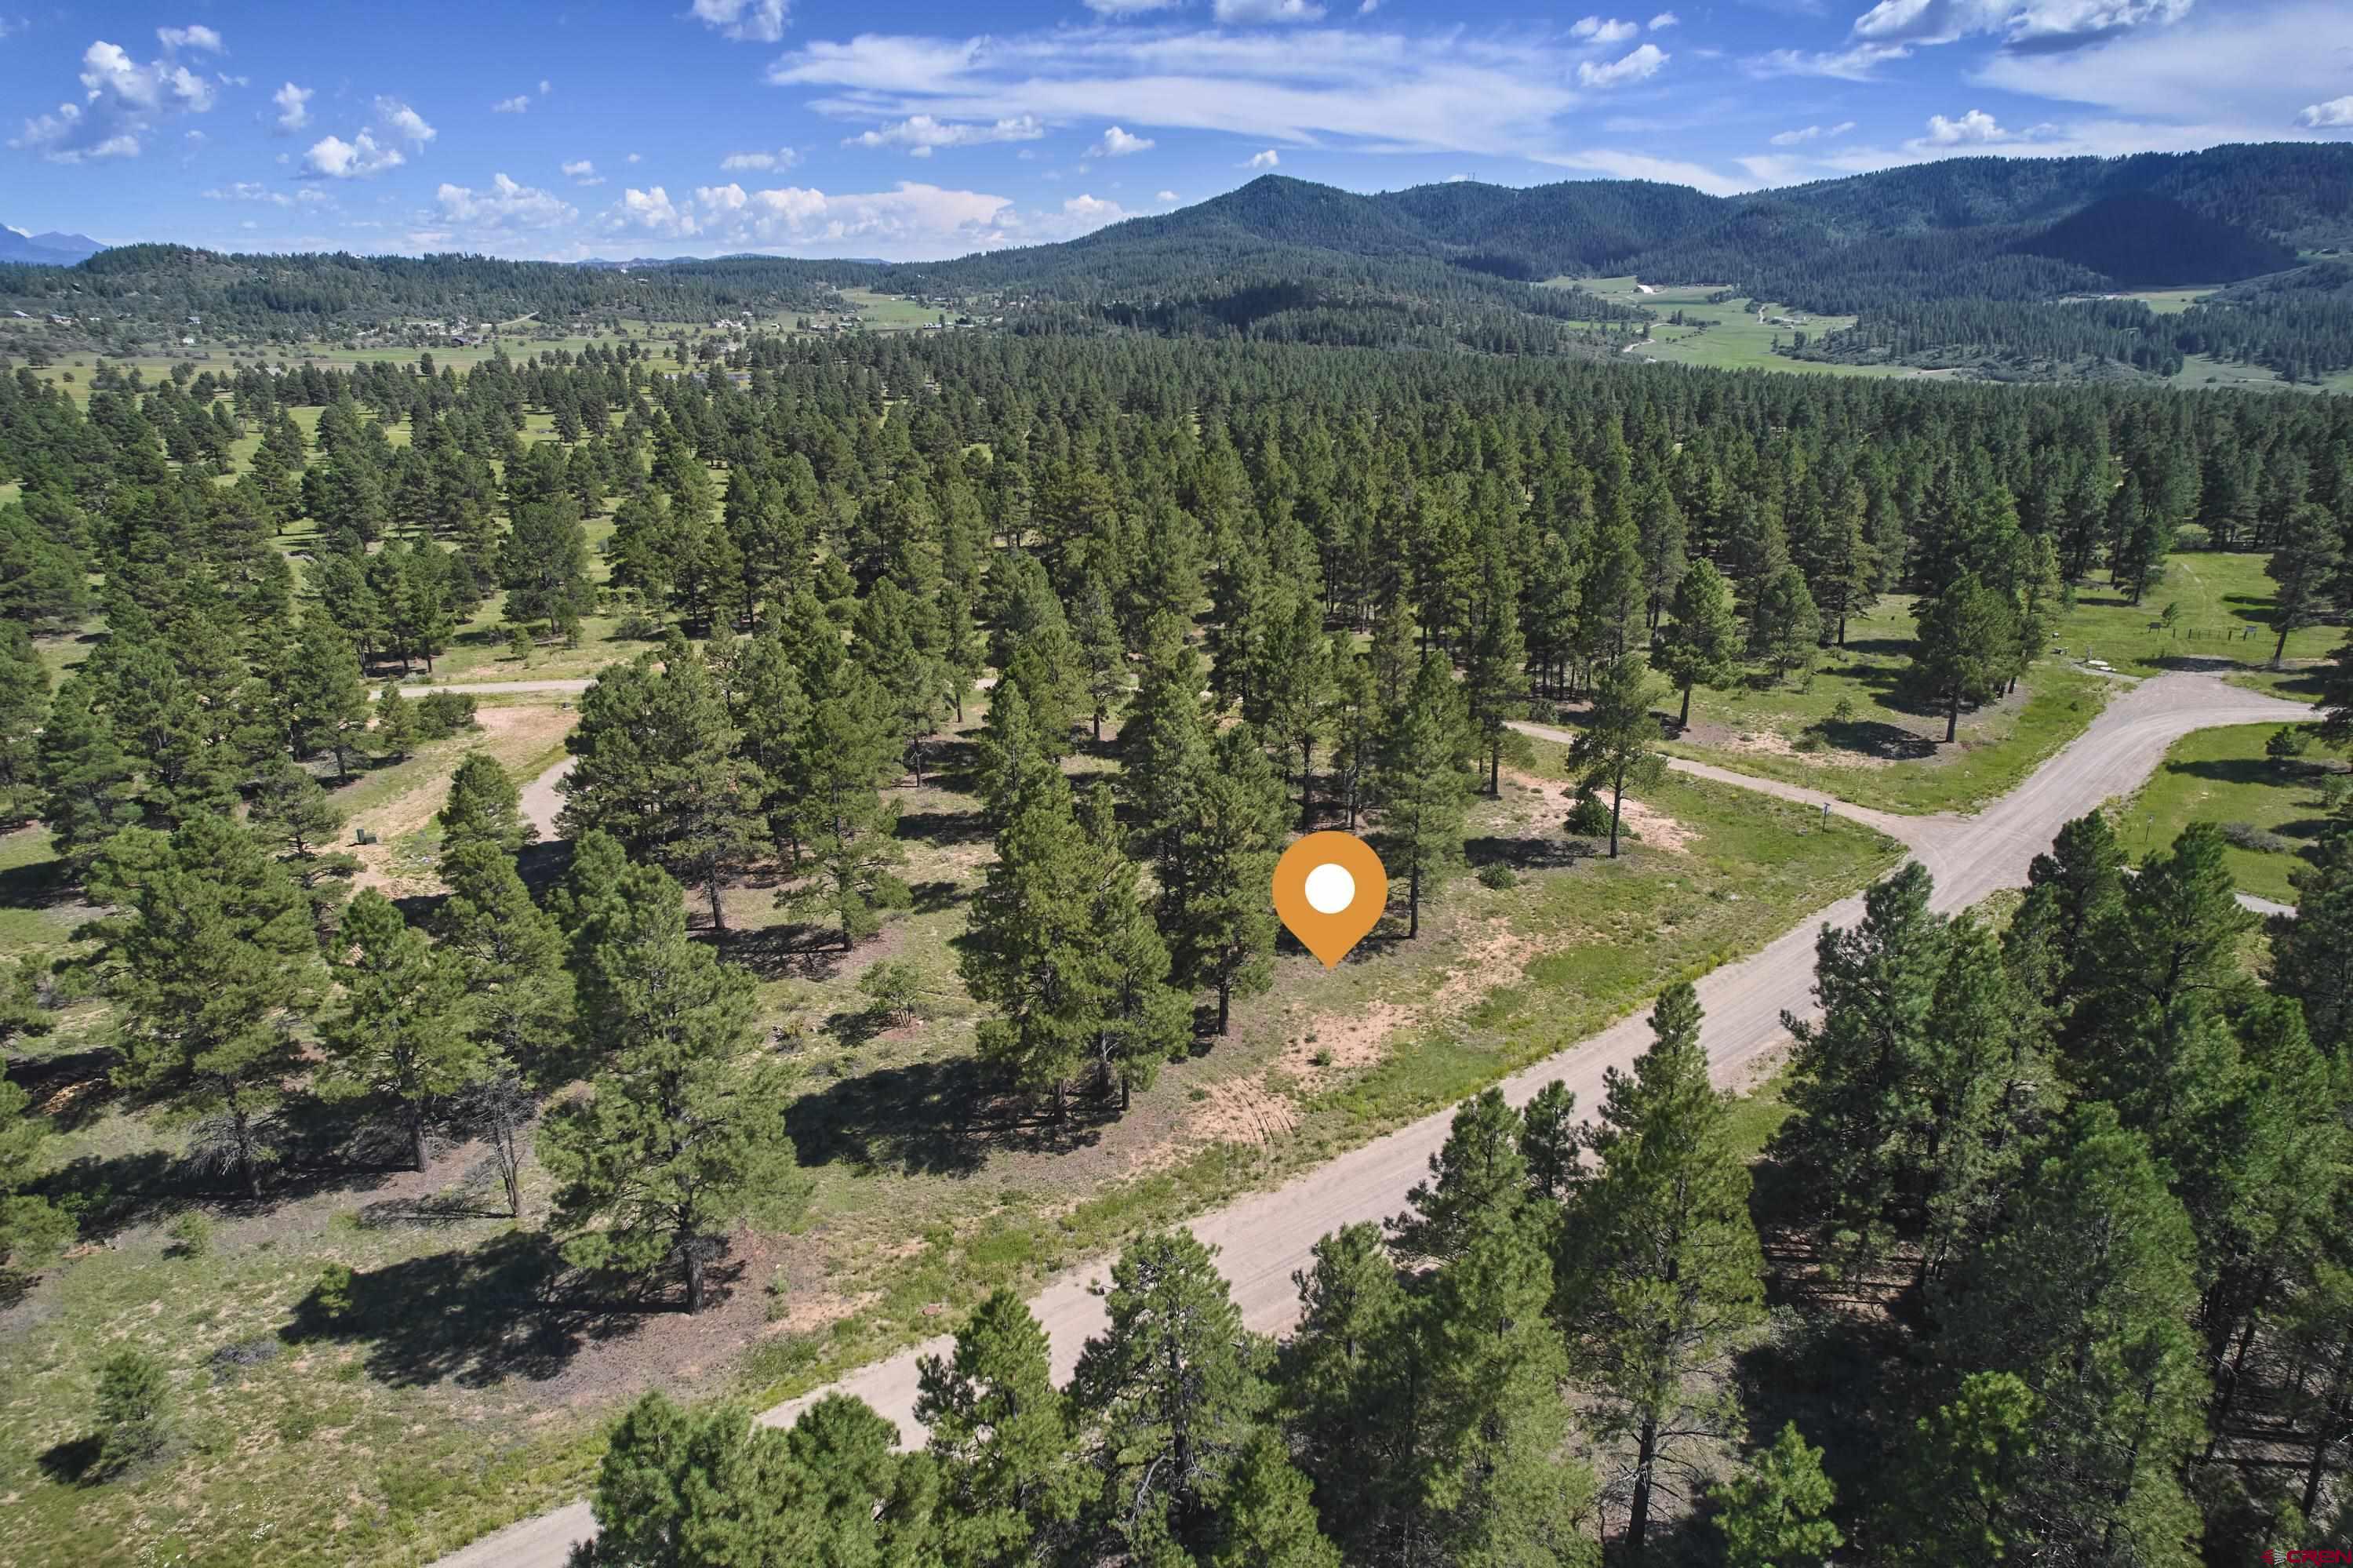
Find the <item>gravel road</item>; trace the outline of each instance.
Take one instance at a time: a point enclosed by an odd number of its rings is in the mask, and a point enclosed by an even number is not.
[[[1905,843],[1936,878],[1936,906],[1953,912],[2023,880],[2029,863],[2064,822],[2139,786],[2177,737],[2200,727],[2310,718],[2312,709],[2229,686],[2211,674],[2181,673],[2149,679],[2117,697],[2088,728],[2011,792],[1976,816],[1894,816],[1830,801],[1833,812],[1877,826]],[[1193,1223],[1194,1234],[1214,1247],[1247,1324],[1262,1332],[1287,1330],[1298,1310],[1292,1273],[1307,1266],[1313,1243],[1341,1225],[1395,1215],[1446,1136],[1452,1113],[1441,1111],[1340,1157],[1272,1192],[1250,1195]],[[1741,1082],[1750,1063],[1782,1042],[1781,1012],[1811,1014],[1812,947],[1821,924],[1852,925],[1861,916],[1860,895],[1809,914],[1759,953],[1713,971],[1696,985],[1706,1016],[1704,1036],[1719,1083]],[[1627,1066],[1650,1042],[1646,1013],[1632,1015],[1504,1082],[1506,1098],[1521,1105],[1548,1080],[1564,1079],[1585,1108],[1600,1104],[1604,1069]],[[578,1502],[512,1526],[441,1560],[436,1568],[563,1568],[571,1543],[595,1532],[588,1505]],[[862,1398],[915,1440],[916,1360],[949,1347],[944,1335],[859,1371],[831,1387],[764,1413],[763,1422],[786,1425],[821,1393],[841,1392]],[[1051,1282],[1030,1304],[1050,1336],[1057,1381],[1069,1377],[1083,1341],[1105,1321],[1097,1289],[1108,1275],[1101,1262]],[[1679,769],[1814,804],[1831,800],[1820,793],[1678,760]]]

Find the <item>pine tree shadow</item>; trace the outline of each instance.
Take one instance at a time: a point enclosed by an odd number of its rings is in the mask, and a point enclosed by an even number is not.
[[[893,836],[900,840],[918,842],[942,848],[989,840],[994,836],[984,815],[977,810],[901,812]]]
[[[1593,848],[1582,840],[1551,832],[1534,836],[1483,836],[1467,839],[1464,843],[1465,857],[1473,870],[1500,863],[1519,872],[1570,866],[1595,854]]]
[[[26,1092],[35,1113],[47,1116],[55,1130],[76,1131],[94,1122],[118,1095],[110,1072],[119,1056],[111,1048],[98,1048],[43,1056],[27,1056],[5,1064],[5,1079]]]
[[[1890,761],[1916,761],[1934,757],[1939,748],[1936,739],[1903,726],[1877,720],[1827,720],[1821,727],[1831,745],[1838,750]]]
[[[723,945],[725,959],[747,969],[763,980],[790,978],[826,981],[837,975],[850,952],[841,947],[837,925],[787,920],[753,929],[731,928]]]
[[[415,1387],[448,1383],[469,1388],[487,1387],[514,1376],[540,1382],[559,1375],[585,1347],[638,1332],[653,1312],[670,1309],[670,1302],[640,1295],[634,1298],[597,1288],[615,1282],[578,1276],[564,1264],[553,1238],[543,1232],[515,1230],[472,1247],[409,1259],[353,1275],[343,1301],[323,1281],[302,1298],[279,1337],[288,1344],[365,1343],[368,1375],[391,1386]],[[743,1267],[739,1262],[712,1271],[719,1285],[732,1284]]]
[[[1067,1097],[1065,1116],[1058,1120],[1048,1097],[1007,1093],[999,1076],[968,1056],[882,1067],[842,1077],[796,1100],[784,1118],[803,1167],[844,1163],[859,1171],[964,1176],[978,1172],[997,1151],[1057,1152],[1094,1143],[1118,1115],[1117,1097],[1081,1093]]]

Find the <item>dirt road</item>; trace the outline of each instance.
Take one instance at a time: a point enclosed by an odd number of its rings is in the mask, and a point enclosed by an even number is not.
[[[2120,696],[2078,737],[1991,808],[1973,817],[1898,817],[1831,802],[1833,812],[1868,821],[1905,842],[1936,878],[1936,906],[1954,911],[2023,881],[2028,864],[2064,822],[2139,786],[2178,736],[2200,727],[2310,717],[2311,709],[2228,686],[2211,674],[2177,673],[2149,680]],[[1313,1243],[1341,1225],[1395,1215],[1447,1134],[1451,1112],[1440,1112],[1346,1154],[1275,1191],[1249,1196],[1193,1224],[1195,1234],[1214,1246],[1246,1323],[1262,1332],[1288,1329],[1298,1310],[1292,1272],[1305,1267]],[[1862,906],[1859,895],[1808,915],[1758,954],[1713,971],[1696,986],[1706,1015],[1704,1037],[1720,1083],[1743,1081],[1752,1063],[1782,1041],[1781,1012],[1811,1014],[1812,947],[1821,924],[1852,925]],[[1646,1014],[1635,1014],[1505,1081],[1504,1094],[1516,1106],[1553,1078],[1564,1079],[1587,1110],[1600,1103],[1604,1069],[1626,1066],[1650,1043]],[[587,1505],[577,1503],[512,1526],[442,1560],[436,1568],[562,1568],[571,1543],[595,1531]],[[1105,1320],[1095,1289],[1109,1271],[1100,1263],[1052,1282],[1030,1304],[1050,1338],[1056,1379],[1068,1379],[1083,1341]],[[827,1390],[862,1397],[913,1440],[917,1357],[947,1348],[944,1336],[855,1372]],[[1828,799],[1815,792],[1680,762],[1684,769],[1815,804]],[[786,1425],[818,1394],[765,1412],[764,1422]]]

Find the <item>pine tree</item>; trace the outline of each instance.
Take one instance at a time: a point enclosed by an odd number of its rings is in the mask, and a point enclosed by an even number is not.
[[[1097,856],[1075,813],[1067,782],[1055,771],[1024,799],[997,836],[997,856],[972,903],[968,938],[959,969],[975,999],[997,1010],[979,1029],[977,1045],[981,1059],[1006,1071],[1024,1091],[1053,1093],[1059,1120],[1070,1078],[1085,1059],[1101,1022],[1103,1002],[1090,959],[1096,937],[1090,925]]]
[[[48,673],[33,651],[28,634],[19,622],[0,622],[0,820],[20,821],[37,811],[40,796],[38,782],[39,741],[50,710]]]
[[[916,1417],[929,1431],[929,1449],[943,1474],[943,1540],[950,1563],[980,1567],[1033,1563],[1082,1510],[1089,1489],[1067,1400],[1052,1384],[1047,1335],[1026,1306],[1009,1291],[998,1289],[982,1302],[956,1335],[952,1358],[925,1356],[919,1364]]]
[[[1284,1426],[1299,1444],[1299,1462],[1312,1478],[1326,1530],[1352,1562],[1396,1559],[1418,1516],[1410,1489],[1425,1385],[1418,1372],[1417,1316],[1375,1224],[1359,1223],[1323,1236],[1314,1245],[1311,1268],[1293,1274],[1302,1304],[1299,1321],[1282,1349],[1277,1372]]]
[[[2314,1042],[2333,1056],[2347,1058],[2353,1037],[2353,834],[2332,833],[2307,853],[2310,863],[2289,873],[2297,895],[2295,918],[2273,922],[2270,927],[2271,984],[2274,991],[2299,1001]]]
[[[1630,656],[1605,665],[1594,685],[1594,698],[1567,755],[1568,768],[1588,789],[1607,785],[1612,794],[1609,858],[1618,858],[1623,800],[1628,788],[1643,789],[1660,778],[1664,765],[1654,749],[1663,736],[1650,709],[1655,692],[1643,663]]]
[[[1776,679],[1786,679],[1792,671],[1810,670],[1821,633],[1820,615],[1800,568],[1792,564],[1783,567],[1763,584],[1752,610],[1751,644],[1753,652],[1770,667]]]
[[[1167,935],[1173,974],[1179,985],[1217,991],[1219,1035],[1228,1033],[1232,998],[1255,995],[1270,988],[1276,925],[1268,889],[1283,844],[1284,805],[1282,782],[1245,728],[1236,727],[1216,736],[1209,756],[1187,760],[1197,770],[1182,792],[1155,787],[1155,796],[1176,796],[1184,811],[1157,868],[1162,927]]]
[[[1509,726],[1512,720],[1525,717],[1527,651],[1516,608],[1520,583],[1496,546],[1482,556],[1480,594],[1476,601],[1463,684],[1470,715],[1488,758],[1488,794],[1500,795],[1500,770],[1508,752],[1514,761],[1525,761],[1531,750],[1524,737]]]
[[[1113,1266],[1105,1301],[1108,1322],[1082,1349],[1071,1385],[1072,1398],[1096,1429],[1102,1489],[1097,1510],[1109,1536],[1140,1563],[1163,1561],[1166,1552],[1194,1550],[1212,1538],[1216,1510],[1266,1408],[1270,1395],[1260,1373],[1262,1348],[1245,1330],[1210,1250],[1185,1231],[1146,1236],[1130,1245]]]
[[[1341,1555],[1321,1532],[1308,1481],[1293,1464],[1279,1436],[1262,1429],[1248,1443],[1235,1462],[1219,1509],[1216,1548],[1208,1560],[1209,1568],[1341,1568]]]
[[[332,749],[340,779],[349,779],[349,754],[353,736],[366,728],[368,704],[356,650],[351,635],[318,609],[304,614],[282,697],[293,728],[297,758]]]
[[[342,1004],[321,1026],[321,1046],[326,1060],[318,1088],[329,1099],[370,1096],[391,1103],[406,1134],[414,1170],[427,1170],[427,1134],[436,1106],[485,1077],[491,1064],[480,1044],[465,1027],[462,977],[456,966],[420,932],[406,926],[396,907],[375,889],[364,889],[354,898],[343,920],[342,935],[353,954],[336,973],[343,993]]]
[[[1739,1403],[1722,1377],[1729,1356],[1763,1317],[1760,1245],[1748,1213],[1749,1172],[1728,1134],[1728,1100],[1710,1084],[1696,993],[1684,982],[1662,992],[1651,1019],[1656,1041],[1629,1076],[1612,1070],[1591,1141],[1599,1171],[1577,1191],[1566,1228],[1556,1310],[1567,1336],[1572,1376],[1593,1393],[1596,1436],[1631,1446],[1622,1463],[1630,1492],[1625,1549],[1637,1558],[1643,1550],[1657,1491],[1692,1475],[1697,1443],[1740,1435]]]
[[[1383,726],[1376,789],[1382,807],[1379,827],[1385,866],[1394,868],[1408,886],[1409,938],[1418,935],[1421,903],[1461,860],[1470,780],[1464,768],[1468,728],[1453,678],[1442,657],[1433,652],[1423,659],[1419,672]]]
[[[78,670],[62,682],[37,743],[37,765],[41,796],[37,811],[51,833],[56,853],[69,875],[77,880],[86,874],[102,844],[137,817],[135,773],[105,715],[97,710],[98,681],[90,672]]]
[[[2182,1488],[2182,1464],[2204,1436],[2200,1414],[2206,1385],[2187,1318],[2196,1297],[2192,1230],[2140,1138],[2120,1127],[2111,1107],[2087,1101],[2021,1192],[2010,1221],[1933,1300],[1938,1319],[1949,1326],[1939,1349],[1948,1367],[2016,1373],[2039,1402],[2038,1453],[1992,1526],[2019,1548],[2032,1547],[2058,1561],[2114,1561],[2183,1566],[2196,1562],[2197,1511]]]
[[[877,784],[897,769],[897,748],[892,728],[872,682],[854,679],[841,693],[825,695],[812,707],[794,770],[803,792],[793,815],[794,837],[815,859],[813,873],[804,884],[778,894],[780,906],[823,908],[838,927],[845,951],[881,929],[882,912],[908,907],[913,895],[894,870],[905,859],[894,837],[898,806],[883,799]]]
[[[780,1065],[764,1054],[744,1060],[753,1044],[752,977],[688,938],[677,885],[657,870],[622,882],[614,926],[628,938],[599,942],[589,958],[597,983],[582,988],[612,1008],[602,1025],[614,1044],[610,1063],[595,1077],[589,1096],[552,1110],[537,1139],[538,1156],[560,1182],[553,1227],[569,1234],[564,1253],[575,1266],[646,1277],[667,1266],[681,1270],[690,1314],[703,1308],[709,1265],[725,1252],[725,1230],[739,1220],[786,1218],[807,1196],[782,1120],[786,1097]]]
[[[1929,908],[1933,879],[1916,862],[1865,891],[1862,922],[1849,931],[1825,926],[1817,940],[1815,996],[1824,1013],[1819,1022],[1783,1016],[1797,1043],[1788,1098],[1795,1110],[1776,1140],[1784,1163],[1801,1175],[1830,1253],[1840,1264],[1862,1264],[1879,1257],[1890,1247],[1919,1154],[1914,1140],[1923,1121],[1936,985],[1947,965],[1946,923]]]
[[[2273,621],[2278,632],[2272,662],[2276,668],[2284,657],[2286,640],[2292,632],[2317,623],[2331,607],[2344,545],[2339,528],[2325,509],[2308,502],[2291,508],[2264,569],[2275,585]]]
[[[1209,772],[1213,730],[1200,703],[1204,679],[1200,659],[1186,641],[1183,624],[1170,616],[1158,616],[1147,627],[1141,680],[1126,709],[1118,741],[1122,766],[1118,785],[1135,820],[1140,852],[1159,866],[1163,886],[1168,885],[1180,839],[1195,814],[1194,796]],[[991,766],[1009,778],[1019,776],[1019,765],[992,761]]]
[[[1744,667],[1744,632],[1736,611],[1731,586],[1712,563],[1703,560],[1693,563],[1674,591],[1670,620],[1651,658],[1655,667],[1679,687],[1683,696],[1677,728],[1688,727],[1693,690],[1700,685],[1721,690],[1737,680]]]
[[[1530,1196],[1529,1172],[1519,1143],[1523,1124],[1498,1089],[1491,1088],[1457,1107],[1444,1144],[1428,1161],[1431,1181],[1415,1184],[1407,1196],[1410,1211],[1389,1221],[1391,1250],[1407,1261],[1442,1264],[1462,1255],[1475,1237],[1485,1231],[1512,1224]]]
[[[439,869],[451,892],[435,916],[442,948],[458,965],[470,1002],[466,1025],[486,1058],[554,1082],[566,1062],[574,1021],[573,979],[565,968],[565,941],[553,918],[534,905],[512,857],[489,837],[472,837],[445,850]]]
[[[505,607],[506,619],[519,626],[544,620],[559,631],[570,631],[594,608],[596,589],[591,578],[588,546],[576,503],[568,496],[515,507],[512,526],[500,549],[499,576],[508,593]]]
[[[1821,1468],[1822,1449],[1807,1446],[1794,1423],[1787,1423],[1772,1445],[1757,1451],[1739,1472],[1712,1491],[1719,1511],[1715,1522],[1725,1537],[1725,1568],[1821,1568],[1845,1539],[1826,1515],[1836,1500],[1835,1488]]]
[[[378,755],[395,761],[405,760],[414,747],[417,733],[415,715],[397,683],[391,683],[384,688],[374,706],[375,718],[371,737],[375,749]]]
[[[1302,807],[1300,820],[1303,832],[1314,823],[1314,757],[1327,726],[1334,685],[1334,669],[1329,646],[1322,631],[1320,606],[1314,600],[1303,599],[1290,616],[1274,623],[1265,645],[1263,668],[1258,678],[1258,716],[1245,715],[1247,722],[1257,723],[1283,756],[1298,758]]]
[[[2038,1448],[2037,1429],[2042,1413],[2033,1391],[2013,1372],[1982,1372],[1964,1377],[1953,1399],[1917,1421],[1878,1531],[1890,1552],[1946,1552],[1967,1568],[1985,1568],[2013,1560],[2011,1548],[2037,1546],[2030,1519],[2020,1517],[2018,1499],[2026,1488]]]
[[[1999,694],[2016,669],[2018,643],[2014,609],[2002,596],[1966,572],[1954,579],[1942,594],[1921,608],[1909,677],[1922,693],[1947,706],[1948,745],[1956,738],[1959,709],[1965,703],[1981,703]]]
[[[1191,1041],[1192,1007],[1189,994],[1169,984],[1169,951],[1148,913],[1138,886],[1138,867],[1124,853],[1108,786],[1098,782],[1082,807],[1082,821],[1092,853],[1091,924],[1096,935],[1094,986],[1103,1000],[1093,1048],[1099,1090],[1118,1083],[1123,1111],[1129,1107],[1134,1088],[1151,1086],[1161,1061],[1177,1059]]]
[[[765,843],[765,781],[741,755],[725,701],[702,658],[679,645],[659,662],[651,653],[604,672],[581,697],[579,725],[565,740],[575,764],[557,787],[566,801],[559,820],[567,837],[599,829],[612,833],[635,855],[647,857],[705,892],[716,930],[725,931],[721,884],[729,872],[756,857]]]
[[[451,776],[448,798],[435,819],[441,831],[445,857],[468,842],[485,842],[511,858],[537,838],[536,828],[521,815],[519,790],[494,757],[475,749],[463,757]]]
[[[89,885],[92,900],[119,909],[87,928],[101,939],[100,980],[121,1010],[125,1061],[117,1073],[123,1083],[146,1092],[167,1094],[201,1111],[216,1114],[230,1165],[248,1192],[258,1193],[263,1135],[258,1120],[276,1103],[297,1058],[293,1025],[316,994],[318,958],[308,904],[290,875],[242,830],[221,817],[193,817],[168,838],[141,830],[113,839],[92,866]]]

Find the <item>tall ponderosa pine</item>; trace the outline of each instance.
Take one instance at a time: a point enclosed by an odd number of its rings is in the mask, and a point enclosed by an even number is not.
[[[2021,1189],[2011,1218],[1935,1298],[1937,1318],[1948,1326],[1939,1353],[1955,1371],[2014,1372],[2039,1402],[2039,1451],[1992,1521],[2016,1552],[2049,1552],[2055,1561],[2124,1562],[2182,1568],[2197,1562],[2198,1511],[2182,1487],[2183,1464],[2201,1439],[2205,1380],[2187,1319],[2196,1298],[2192,1229],[2140,1138],[2119,1126],[2111,1108],[2093,1101],[2079,1107],[2050,1155]]]
[[[92,898],[118,910],[89,927],[104,944],[98,959],[102,984],[121,1007],[125,1062],[118,1071],[123,1082],[146,1093],[164,1093],[219,1117],[222,1145],[246,1190],[258,1191],[262,1149],[259,1118],[277,1102],[296,1063],[296,1022],[317,993],[318,959],[308,903],[288,873],[240,828],[216,815],[195,816],[169,837],[140,830],[118,836],[94,863],[89,884]]]
[[[343,992],[341,1006],[322,1023],[321,1046],[325,1059],[318,1087],[327,1098],[374,1097],[389,1104],[406,1135],[414,1170],[427,1169],[427,1137],[437,1106],[486,1076],[491,1063],[481,1044],[465,1026],[462,976],[452,958],[407,924],[391,901],[371,887],[356,895],[344,917],[341,936],[351,956],[335,969]]]
[[[1194,772],[1181,796],[1183,813],[1165,857],[1157,864],[1162,929],[1167,936],[1173,975],[1184,986],[1216,990],[1219,1034],[1227,1033],[1233,997],[1255,995],[1270,987],[1276,924],[1268,888],[1285,840],[1282,785],[1245,727],[1238,726],[1217,736],[1208,754],[1189,760]]]
[[[1640,1557],[1661,1486],[1689,1483],[1708,1439],[1735,1439],[1743,1429],[1738,1402],[1725,1375],[1731,1355],[1763,1318],[1761,1248],[1748,1211],[1749,1172],[1730,1135],[1729,1100],[1710,1083],[1698,1001],[1690,984],[1678,984],[1661,993],[1651,1020],[1656,1041],[1628,1076],[1613,1070],[1590,1141],[1599,1170],[1576,1192],[1563,1236],[1556,1310],[1567,1337],[1572,1376],[1593,1395],[1596,1434],[1617,1446],[1629,1497],[1625,1550]]]
[[[1628,788],[1642,789],[1658,779],[1664,765],[1654,748],[1664,736],[1650,708],[1656,691],[1641,661],[1629,656],[1605,665],[1595,683],[1593,700],[1570,747],[1567,760],[1569,768],[1588,789],[1608,788],[1612,797],[1609,855],[1618,857],[1623,802]]]
[[[1688,726],[1694,688],[1703,685],[1717,690],[1735,683],[1744,668],[1744,631],[1736,614],[1731,585],[1712,563],[1703,560],[1693,563],[1675,589],[1667,625],[1661,633],[1652,663],[1682,691],[1678,726]]]
[[[1933,879],[1916,862],[1865,891],[1863,920],[1852,930],[1825,927],[1817,939],[1815,996],[1824,1013],[1819,1021],[1783,1016],[1797,1043],[1788,1097],[1795,1112],[1777,1138],[1780,1156],[1802,1177],[1833,1261],[1861,1265],[1881,1257],[1892,1245],[1896,1228],[1913,1222],[1935,1018],[1935,999],[1948,948],[1945,921],[1929,907]]]
[[[1096,1510],[1108,1540],[1140,1563],[1171,1561],[1168,1552],[1198,1551],[1214,1540],[1217,1508],[1267,1407],[1271,1396],[1261,1372],[1265,1349],[1245,1330],[1210,1251],[1186,1231],[1147,1236],[1129,1245],[1113,1266],[1105,1301],[1108,1323],[1082,1350],[1071,1384],[1072,1399],[1097,1430],[1101,1490]]]
[[[929,1431],[929,1451],[937,1461],[944,1484],[941,1502],[942,1542],[951,1563],[979,1567],[1034,1563],[1050,1549],[1055,1535],[1076,1519],[1088,1499],[1091,1478],[1078,1459],[1078,1439],[1067,1397],[1053,1385],[1046,1334],[1028,1308],[1012,1293],[999,1288],[982,1302],[956,1334],[951,1357],[924,1357],[920,1363],[916,1417]]]
[[[744,1217],[787,1218],[807,1194],[782,1118],[787,1097],[780,1064],[754,1050],[752,978],[688,937],[678,885],[653,867],[650,875],[624,879],[607,926],[617,938],[598,942],[587,960],[596,979],[592,992],[611,1012],[599,1023],[613,1045],[610,1062],[595,1077],[588,1096],[553,1110],[538,1136],[539,1157],[559,1181],[554,1228],[569,1234],[565,1255],[578,1266],[644,1276],[672,1266],[682,1275],[690,1313],[705,1305],[709,1266],[724,1252],[726,1229]]]
[[[659,661],[652,653],[605,671],[581,697],[579,724],[565,741],[575,764],[557,787],[566,799],[559,821],[567,837],[599,829],[614,835],[634,855],[649,858],[705,893],[715,928],[725,931],[721,885],[727,874],[755,857],[765,842],[765,781],[738,750],[739,738],[724,700],[703,659],[678,642]]]
[[[1412,682],[1388,716],[1380,739],[1377,790],[1381,808],[1378,827],[1384,862],[1407,886],[1409,938],[1418,935],[1421,903],[1461,860],[1471,779],[1465,769],[1470,736],[1456,683],[1441,654],[1426,656]]]

